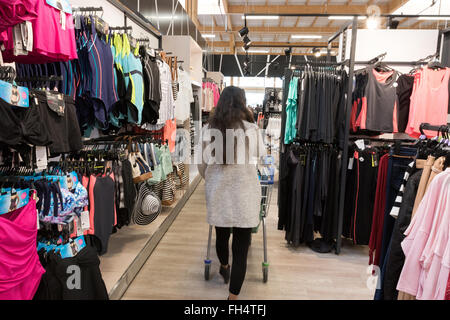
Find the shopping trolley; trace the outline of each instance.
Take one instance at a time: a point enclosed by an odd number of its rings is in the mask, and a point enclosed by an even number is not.
[[[252,230],[252,233],[257,233],[260,225],[262,224],[263,234],[263,257],[264,259],[262,263],[263,281],[265,284],[268,280],[268,275],[269,265],[267,255],[267,243],[266,228],[265,219],[267,216],[270,205],[271,198],[274,180],[273,170],[269,170],[269,167],[264,167],[262,171],[258,171],[258,175],[261,187],[260,221],[257,227]],[[204,274],[205,280],[210,280],[210,270],[212,262],[210,258],[210,252],[213,226],[209,225],[209,230],[206,259],[204,261],[205,267]]]

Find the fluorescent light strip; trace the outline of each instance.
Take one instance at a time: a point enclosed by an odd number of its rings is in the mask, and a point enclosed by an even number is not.
[[[435,21],[446,20],[450,20],[450,17],[428,17],[424,16],[426,17],[419,17],[416,19],[421,20],[426,20]]]
[[[146,16],[147,19],[152,20],[173,20],[177,20],[181,19],[181,17],[176,15],[173,16],[169,15],[159,15],[157,16]]]
[[[202,34],[202,37],[205,38],[215,38],[215,34]]]
[[[253,15],[251,16],[242,16],[242,20],[245,20],[243,19],[247,18],[247,20],[278,20],[279,18],[279,16],[273,15],[274,16],[270,15]]]
[[[353,16],[329,16],[328,19],[331,20],[352,20],[353,18]],[[358,20],[364,20],[368,17],[362,16],[358,16]]]
[[[246,52],[251,53],[269,53],[269,51],[267,50],[249,50]]]
[[[319,39],[323,37],[320,35],[292,35],[291,37],[294,39]]]

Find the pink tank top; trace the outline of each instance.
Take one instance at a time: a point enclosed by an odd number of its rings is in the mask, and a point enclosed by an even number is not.
[[[0,215],[0,300],[32,300],[39,285],[41,276],[46,272],[40,263],[36,247],[37,225],[36,200],[31,200],[26,206],[6,214]]]
[[[416,79],[411,100],[409,119],[406,131],[409,135],[416,138],[420,136],[420,123],[429,123],[433,125],[443,125],[447,124],[447,118],[449,94],[448,91],[450,72],[450,68],[435,70],[425,68],[420,75],[420,79]],[[433,137],[435,132],[425,130],[426,137]]]

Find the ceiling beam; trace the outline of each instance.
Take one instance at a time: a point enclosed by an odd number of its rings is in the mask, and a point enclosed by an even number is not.
[[[392,0],[387,3],[387,7],[388,13],[392,13],[398,9],[403,5],[409,1],[409,0]],[[399,26],[403,24],[407,21],[408,21],[408,18],[404,18],[399,21]]]
[[[316,13],[339,14],[356,14],[367,15],[367,4],[361,5],[336,5],[330,4],[326,6],[310,5],[287,5],[289,6],[281,5],[230,5],[228,8],[230,14],[275,14],[312,14]],[[394,2],[400,0],[393,0],[391,3],[379,6],[383,14],[389,9],[398,6]]]
[[[234,55],[228,51],[218,51],[216,52],[208,52],[208,54],[221,55]],[[304,56],[302,55],[310,56],[314,56],[314,54],[312,53],[294,53],[294,52],[290,54],[294,56]],[[269,56],[270,55],[274,56],[279,55],[283,56],[286,53],[283,51],[276,51],[269,53]],[[266,56],[268,55],[268,53],[261,52],[257,52],[255,53],[248,53],[249,56],[254,55],[262,55]],[[237,51],[236,55],[244,55],[247,54],[243,51]]]
[[[325,47],[327,46],[327,42],[279,42],[273,41],[271,42],[252,42],[251,47],[265,47],[263,46],[271,47],[275,46],[286,47],[295,47],[296,45],[310,47]],[[207,42],[210,47],[228,47],[228,43],[225,41],[209,41]],[[245,43],[241,41],[237,41],[236,43],[236,47],[242,47]],[[333,47],[337,47],[336,43]]]
[[[200,29],[201,25],[200,21],[198,19],[198,0],[192,0],[191,5],[191,18],[194,24],[198,30]]]
[[[310,33],[334,33],[339,31],[340,27],[249,27],[250,33],[274,33],[272,34],[281,33],[297,33],[301,32]],[[202,32],[214,33],[217,32],[226,32],[225,28],[219,26],[215,29],[210,26],[203,25],[199,27],[199,31]],[[244,26],[233,26],[233,32],[237,32]]]
[[[235,52],[236,51],[235,36],[233,30],[232,21],[231,17],[229,13],[229,9],[228,0],[222,0],[223,5],[225,13],[224,11],[224,13],[227,20],[227,32],[230,31],[229,34],[229,47],[231,52]]]
[[[392,13],[408,2],[410,1],[408,0],[391,0],[385,5],[386,9],[386,13]]]

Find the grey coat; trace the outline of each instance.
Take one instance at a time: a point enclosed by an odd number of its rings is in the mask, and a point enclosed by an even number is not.
[[[250,141],[248,149],[243,151],[248,154],[247,159],[239,164],[226,164],[226,165],[214,163],[218,161],[214,156],[202,156],[202,164],[198,165],[199,172],[205,180],[205,191],[207,210],[207,222],[211,225],[221,227],[253,228],[259,224],[259,220],[261,195],[261,189],[257,174],[257,165],[261,157],[265,155],[266,151],[261,133],[258,127],[254,124],[244,121],[245,129],[245,134],[248,135]],[[237,140],[236,147],[245,145],[245,137],[238,135]],[[208,147],[213,144],[204,141],[202,145],[204,153],[208,153]],[[209,126],[205,126],[202,130],[202,135],[204,138]],[[240,153],[236,150],[236,156],[239,157]],[[231,153],[227,152],[227,157]]]

